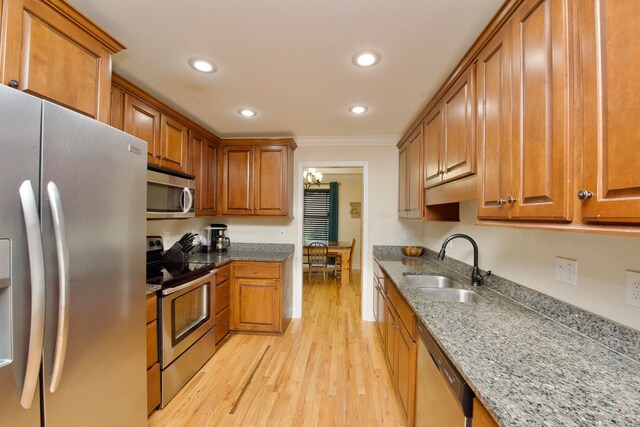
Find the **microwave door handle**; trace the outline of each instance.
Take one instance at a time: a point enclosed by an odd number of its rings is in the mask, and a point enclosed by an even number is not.
[[[187,187],[185,187],[182,192],[181,199],[181,207],[183,207],[183,213],[187,213],[191,210],[193,203],[193,196],[191,193],[190,189]],[[187,204],[184,204],[183,201],[185,195],[188,195],[189,200]]]
[[[70,299],[69,264],[69,254],[63,209],[59,191],[57,185],[53,182],[49,182],[47,188],[54,229],[58,267],[59,297],[58,312],[58,327],[50,388],[50,392],[54,393],[57,389],[59,385],[66,356],[68,337],[69,321]]]
[[[31,182],[27,180],[20,186],[19,191],[26,232],[28,250],[31,285],[31,308],[30,331],[26,365],[23,385],[20,399],[20,403],[25,409],[29,409],[33,402],[33,398],[37,387],[43,348],[45,315],[45,278],[43,248],[38,210]]]

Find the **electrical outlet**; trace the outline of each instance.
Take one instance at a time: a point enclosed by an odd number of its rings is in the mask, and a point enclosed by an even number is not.
[[[279,235],[282,237],[286,236],[285,235],[285,229],[279,229]]]
[[[561,282],[565,283],[576,286],[577,284],[578,264],[576,260],[566,259],[567,258],[555,257],[555,279]]]
[[[625,303],[632,306],[640,308],[640,272],[638,272],[627,270],[626,273],[626,282]]]

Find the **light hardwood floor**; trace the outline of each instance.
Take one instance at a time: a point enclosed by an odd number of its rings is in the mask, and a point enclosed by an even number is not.
[[[232,336],[203,368],[170,403],[165,409],[155,411],[149,419],[149,426],[405,426],[404,416],[391,382],[379,337],[373,323],[360,321],[360,271],[354,271],[353,282],[348,285],[340,285],[331,280],[324,284],[321,277],[314,277],[303,285],[303,318],[291,321],[283,337],[267,337],[244,335]]]

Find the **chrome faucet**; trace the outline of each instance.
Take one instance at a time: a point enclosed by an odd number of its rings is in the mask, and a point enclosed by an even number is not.
[[[446,252],[446,245],[452,240],[458,238],[462,238],[468,240],[472,244],[474,252],[474,263],[472,272],[471,281],[473,286],[479,286],[484,278],[491,274],[491,271],[488,271],[485,275],[481,275],[478,266],[478,247],[475,241],[469,236],[465,234],[452,234],[445,239],[443,243],[440,251],[438,255],[438,260],[444,260]]]

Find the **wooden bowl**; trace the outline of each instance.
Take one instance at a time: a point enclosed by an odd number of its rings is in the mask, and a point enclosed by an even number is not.
[[[402,251],[405,256],[413,257],[417,257],[421,256],[424,252],[424,248],[419,246],[404,246],[403,248],[402,246]]]

